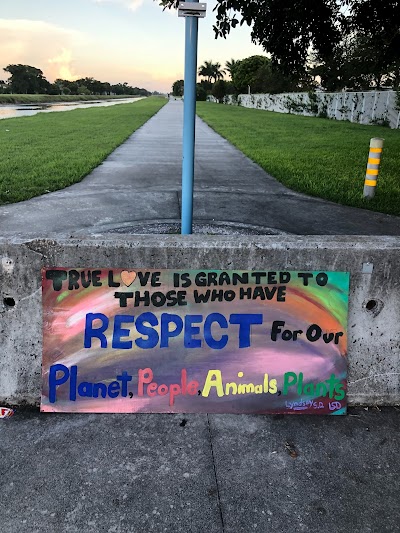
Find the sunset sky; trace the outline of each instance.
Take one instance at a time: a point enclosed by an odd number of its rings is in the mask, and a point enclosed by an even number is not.
[[[178,17],[175,11],[163,11],[156,1],[150,0],[0,0],[0,68],[16,63],[28,64],[41,69],[49,81],[53,82],[55,78],[74,79],[86,76],[113,83],[124,82],[151,90],[170,91],[173,81],[183,78],[184,66],[184,19]],[[199,21],[199,65],[206,60],[218,61],[223,65],[232,58],[239,59],[263,52],[261,47],[251,44],[249,28],[245,27],[234,30],[227,40],[215,40],[212,28],[215,17],[212,10],[217,0],[208,0],[208,17]],[[7,74],[0,69],[0,79],[7,79]]]

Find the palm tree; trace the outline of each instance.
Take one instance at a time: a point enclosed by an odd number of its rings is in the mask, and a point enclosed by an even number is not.
[[[221,68],[221,64],[217,62],[218,63],[213,64],[212,67],[213,72],[212,77],[212,79],[213,77],[215,82],[218,80],[223,78],[226,71]]]
[[[211,60],[209,61],[205,61],[204,64],[199,67],[199,75],[206,78],[209,83],[211,83],[211,81],[214,76],[214,70],[212,61]]]
[[[221,67],[221,63],[213,63],[211,59],[210,61],[205,61],[204,64],[199,67],[199,75],[207,78],[208,83],[212,83],[212,80],[216,81],[224,77],[225,71]]]
[[[229,74],[232,80],[234,72],[238,65],[240,61],[234,59],[230,59],[232,60],[226,62],[226,70]]]

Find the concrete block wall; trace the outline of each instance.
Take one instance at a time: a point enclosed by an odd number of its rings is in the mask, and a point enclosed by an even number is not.
[[[0,239],[0,404],[37,404],[40,398],[42,338],[41,283],[41,267],[48,266],[87,268],[164,268],[189,269],[297,270],[349,271],[351,275],[348,331],[349,335],[349,405],[400,405],[400,238],[392,237],[317,236],[307,237],[263,236],[256,237],[236,236],[129,236],[111,235],[91,239],[29,240],[12,240]]]
[[[227,96],[224,103],[232,105],[238,105],[238,103],[243,107],[260,109],[283,113],[290,113],[311,116],[326,112],[327,117],[337,120],[345,120],[366,125],[375,124],[386,124],[395,129],[400,128],[400,112],[395,91],[389,90],[384,91],[342,92],[335,93],[315,92],[316,102],[319,111],[315,113],[310,110],[311,101],[308,93],[255,94],[240,94],[237,99],[231,96]]]

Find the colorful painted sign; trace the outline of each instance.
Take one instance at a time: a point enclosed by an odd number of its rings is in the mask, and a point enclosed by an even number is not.
[[[4,419],[13,416],[14,412],[14,410],[9,408],[1,407],[0,408],[0,419]]]
[[[42,411],[80,412],[161,413],[171,412],[344,414],[346,410],[347,370],[347,326],[349,274],[342,272],[146,270],[49,268],[42,271],[43,299],[43,366]]]

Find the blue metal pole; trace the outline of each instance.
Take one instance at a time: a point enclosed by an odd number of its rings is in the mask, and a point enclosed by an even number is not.
[[[198,17],[186,17],[185,24],[185,68],[184,91],[184,115],[183,138],[182,186],[182,218],[181,235],[192,234],[193,212],[193,195],[194,173],[195,133],[196,99],[197,63],[198,33]]]

